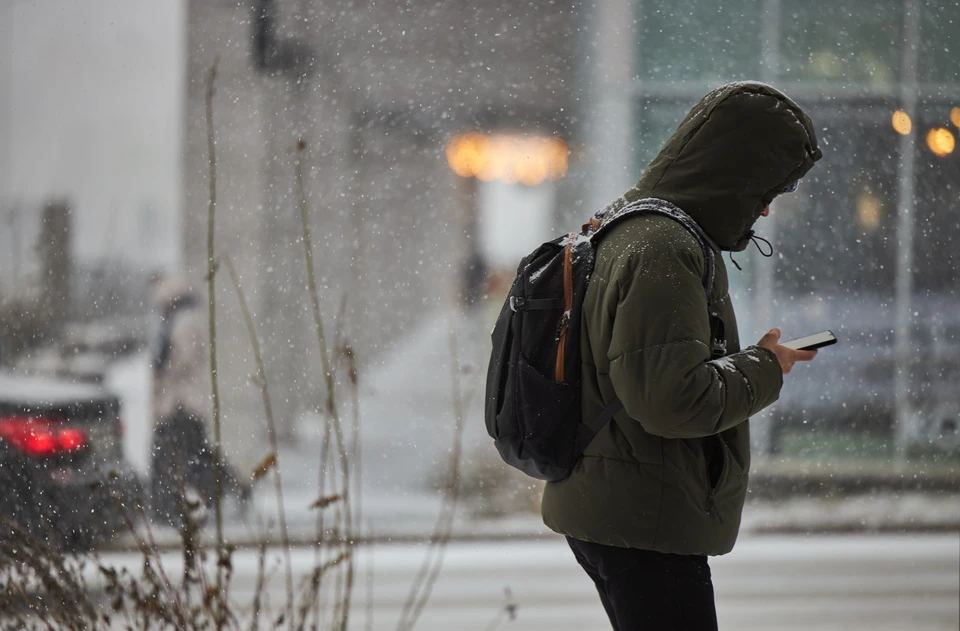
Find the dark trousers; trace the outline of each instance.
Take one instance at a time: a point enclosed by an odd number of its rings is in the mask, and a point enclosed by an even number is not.
[[[198,417],[179,410],[154,428],[151,464],[151,506],[155,518],[177,528],[187,511],[184,494],[190,488],[198,493],[208,510],[212,510],[216,500],[216,460],[213,446],[208,439],[203,421]],[[238,489],[237,477],[231,466],[224,462],[221,486],[224,496]]]
[[[718,627],[710,569],[705,556],[691,556],[659,553],[652,551],[614,547],[568,538],[566,538],[576,558],[595,584],[614,631],[716,631]]]

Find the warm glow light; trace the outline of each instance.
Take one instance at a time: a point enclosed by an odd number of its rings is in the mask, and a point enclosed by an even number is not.
[[[446,152],[449,164],[456,174],[465,177],[474,176],[484,168],[482,162],[488,153],[487,147],[488,141],[486,135],[475,132],[454,137],[447,143]]]
[[[952,133],[947,128],[933,128],[927,135],[927,145],[934,154],[940,157],[943,157],[952,153],[955,147],[955,139]]]
[[[566,173],[568,166],[568,148],[564,141],[555,137],[529,137],[506,135],[484,135],[477,131],[452,137],[446,148],[446,156],[451,169],[460,177],[476,177],[483,181],[499,180],[510,183],[520,182],[529,186],[536,186],[548,179],[554,180],[562,178]]]
[[[902,135],[906,135],[910,133],[912,129],[912,123],[908,114],[900,109],[894,112],[892,119],[892,125],[896,132]]]
[[[869,192],[865,192],[860,194],[857,200],[857,207],[858,219],[862,227],[868,231],[872,231],[878,227],[881,219],[881,204],[878,198]]]
[[[960,128],[960,107],[954,107],[951,111],[950,116],[950,120],[956,127]]]

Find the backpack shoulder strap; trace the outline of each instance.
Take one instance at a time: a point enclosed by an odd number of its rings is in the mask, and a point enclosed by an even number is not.
[[[681,224],[687,231],[695,237],[700,245],[705,261],[705,268],[702,280],[709,305],[714,282],[716,265],[715,258],[720,249],[700,226],[680,208],[668,201],[658,198],[644,198],[625,205],[616,210],[602,211],[593,217],[584,227],[584,233],[589,236],[595,247],[599,244],[599,238],[614,225],[632,216],[642,214],[657,214],[667,216]]]
[[[724,324],[711,299],[715,275],[716,263],[715,258],[720,249],[693,219],[677,206],[665,200],[657,198],[645,198],[628,204],[616,210],[600,212],[583,225],[583,234],[589,237],[594,247],[598,246],[602,234],[606,233],[614,225],[631,216],[642,214],[660,214],[671,218],[679,223],[696,238],[701,247],[705,262],[705,268],[702,280],[707,300],[708,311],[711,323],[712,346],[711,353],[712,358],[723,356],[726,351]],[[591,422],[587,424],[592,439],[624,406],[618,396]]]

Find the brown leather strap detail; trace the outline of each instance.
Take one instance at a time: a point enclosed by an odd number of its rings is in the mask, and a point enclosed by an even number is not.
[[[588,222],[583,224],[581,230],[581,235],[588,236],[592,230],[593,233],[597,232],[602,224],[600,220],[595,217],[591,217],[591,218]]]
[[[566,325],[563,325],[563,328],[558,339],[558,347],[555,370],[555,380],[558,382],[563,382],[564,376],[565,341],[566,335]],[[565,314],[563,317],[566,318]]]
[[[573,245],[577,237],[576,233],[570,233],[565,247],[564,258],[564,295],[565,311],[568,312],[572,309],[573,301]]]
[[[564,313],[561,317],[560,329],[557,341],[558,345],[555,373],[555,380],[561,383],[564,379],[564,363],[566,335],[573,303],[573,244],[577,237],[576,233],[569,233],[564,253]]]

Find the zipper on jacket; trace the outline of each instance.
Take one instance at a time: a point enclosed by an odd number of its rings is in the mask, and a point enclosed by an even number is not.
[[[721,524],[726,524],[715,502],[715,490],[711,490],[707,496],[704,509],[707,514],[710,514],[715,516]]]

